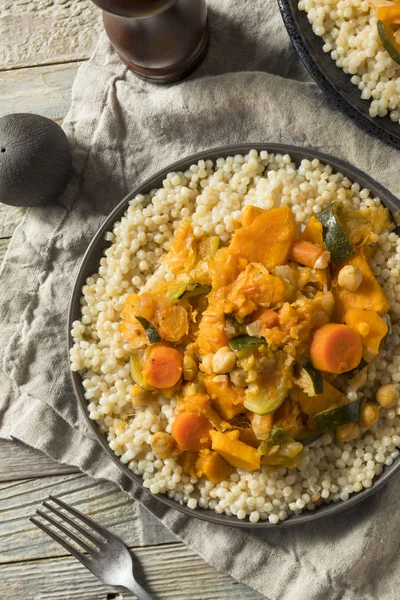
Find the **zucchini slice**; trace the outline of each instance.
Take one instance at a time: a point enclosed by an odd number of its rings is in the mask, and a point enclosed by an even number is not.
[[[194,284],[189,284],[186,282],[182,282],[178,283],[169,289],[166,295],[168,299],[173,300],[177,300],[181,298],[184,294],[187,289],[188,289],[189,285],[193,285]]]
[[[338,208],[337,203],[333,202],[330,206],[325,209],[318,215],[318,220],[323,224],[323,229],[324,243],[327,249],[331,254],[333,261],[337,264],[345,260],[354,254],[355,250],[347,238],[340,224],[338,213]]]
[[[394,61],[398,64],[400,64],[400,45],[396,41],[394,35],[393,30],[390,24],[382,21],[378,20],[377,24],[377,28],[380,39],[385,49]]]
[[[272,389],[261,389],[255,386],[252,390],[252,386],[247,388],[245,394],[244,407],[254,413],[260,415],[268,414],[273,412],[279,408],[287,396],[287,390],[286,386],[280,385]]]
[[[320,438],[320,433],[306,429],[304,429],[298,433],[295,437],[295,440],[300,442],[305,446],[309,445],[315,441]]]
[[[216,253],[220,246],[220,238],[217,236],[209,236],[200,242],[199,246],[198,253],[200,260],[209,259],[213,257]]]
[[[327,410],[319,413],[314,416],[315,423],[319,432],[324,433],[335,429],[338,427],[347,423],[358,421],[360,416],[360,402],[358,399],[347,404],[339,406],[333,409]]]
[[[188,287],[187,287],[183,294],[179,297],[179,299],[184,298],[189,298],[196,297],[202,295],[208,295],[211,291],[212,290],[211,286],[207,285],[194,284],[194,288],[192,284]]]
[[[295,381],[298,386],[309,396],[314,396],[323,394],[324,390],[324,385],[322,377],[320,371],[316,369],[309,363],[299,368],[297,376]]]
[[[242,336],[246,336],[246,325],[238,322],[232,314],[225,315],[225,327],[224,329],[227,336],[230,340],[237,337]]]
[[[132,380],[136,384],[141,388],[147,391],[151,391],[153,388],[145,384],[144,379],[142,373],[142,368],[141,361],[138,355],[130,355],[130,372]]]
[[[143,327],[144,328],[148,338],[150,344],[152,344],[161,341],[161,337],[156,329],[148,320],[143,317],[139,316],[135,316],[135,317]]]
[[[281,465],[291,468],[295,468],[304,456],[303,445],[302,443],[288,436],[284,429],[274,426],[268,438],[261,443],[258,448],[258,453],[265,457],[264,464]]]
[[[239,352],[251,346],[258,346],[267,344],[266,340],[262,337],[250,336],[244,335],[246,336],[241,336],[231,340],[228,343],[231,349],[235,352]]]
[[[361,358],[361,360],[358,366],[351,370],[347,372],[343,373],[343,375],[347,378],[352,378],[359,374],[364,368],[368,366],[368,362],[363,358]]]

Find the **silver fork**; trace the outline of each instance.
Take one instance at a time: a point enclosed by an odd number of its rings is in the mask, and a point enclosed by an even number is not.
[[[133,573],[133,562],[131,554],[122,541],[90,518],[55,497],[49,496],[48,501],[43,501],[43,506],[56,515],[60,519],[58,520],[40,510],[36,510],[36,514],[67,536],[82,548],[86,553],[82,552],[55,531],[34,517],[30,517],[30,521],[55,540],[76,558],[99,579],[108,585],[121,586],[134,593],[138,600],[153,600],[151,596],[146,592],[136,580]],[[64,513],[58,508],[49,503],[49,500],[65,511]],[[73,515],[77,520],[72,519],[69,515]],[[70,524],[70,528],[64,524]]]

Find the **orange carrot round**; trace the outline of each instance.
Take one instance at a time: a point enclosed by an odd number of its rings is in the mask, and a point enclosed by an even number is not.
[[[325,252],[323,248],[309,241],[299,240],[294,243],[291,249],[289,257],[291,260],[305,266],[313,268],[318,258]]]
[[[182,375],[183,361],[181,353],[174,348],[162,345],[158,345],[151,348],[144,366],[143,372],[143,376],[147,384],[159,389],[163,389],[172,387],[178,382]]]
[[[279,317],[277,313],[271,309],[267,308],[259,307],[251,316],[252,321],[258,321],[262,327],[268,328],[272,328],[279,325]]]
[[[361,337],[358,332],[345,325],[334,323],[328,323],[319,328],[314,334],[310,347],[310,357],[313,366],[319,370],[335,374],[340,374],[351,370],[355,368],[359,365],[362,355],[362,348]]]
[[[212,427],[207,418],[203,414],[192,412],[180,412],[176,417],[172,425],[171,434],[179,446],[185,450],[198,451],[203,448],[211,447],[211,440],[209,431]]]

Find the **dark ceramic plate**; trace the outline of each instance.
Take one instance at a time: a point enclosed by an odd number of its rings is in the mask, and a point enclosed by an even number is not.
[[[260,151],[264,150],[274,153],[290,154],[293,160],[298,163],[303,159],[317,158],[323,163],[329,163],[336,171],[340,171],[350,179],[371,190],[373,196],[378,196],[393,213],[400,209],[400,202],[388,191],[365,174],[343,161],[316,151],[283,144],[256,144],[237,145],[209,150],[191,156],[173,164],[159,172],[131,192],[112,212],[94,237],[85,254],[77,276],[71,300],[68,321],[68,348],[72,346],[71,332],[72,322],[80,318],[80,305],[81,289],[88,277],[97,271],[103,252],[110,244],[104,240],[104,234],[111,229],[114,223],[120,219],[128,206],[128,202],[139,193],[146,194],[150,189],[160,187],[165,176],[172,171],[185,171],[192,164],[201,159],[215,160],[220,157],[245,153],[254,148]],[[383,486],[400,467],[400,457],[390,467],[386,467],[380,476],[374,480],[373,486],[351,496],[347,501],[322,505],[314,511],[307,511],[297,516],[293,516],[286,520],[275,525],[268,522],[259,522],[255,524],[239,520],[235,516],[219,515],[213,511],[200,508],[193,510],[162,494],[156,495],[157,499],[171,507],[181,511],[189,516],[198,518],[218,524],[238,527],[267,528],[288,527],[339,513],[366,498]],[[101,434],[94,421],[89,418],[81,377],[78,373],[72,373],[72,380],[75,393],[88,424],[100,444],[110,457],[128,477],[150,494],[143,486],[141,477],[134,474],[113,452],[108,445],[105,437]]]
[[[294,45],[302,61],[318,85],[329,98],[331,102],[356,122],[358,126],[368,133],[393,146],[400,150],[400,124],[392,122],[388,116],[382,118],[378,117],[373,118],[369,116],[370,101],[362,99],[360,90],[350,82],[351,76],[345,73],[342,69],[338,68],[329,53],[323,52],[322,48],[324,43],[321,37],[314,34],[305,12],[301,12],[297,7],[299,0],[277,0],[284,23]]]

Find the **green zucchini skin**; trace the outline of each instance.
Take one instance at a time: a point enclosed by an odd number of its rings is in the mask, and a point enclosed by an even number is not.
[[[225,333],[227,334],[228,338],[232,339],[236,338],[240,336],[245,336],[247,335],[246,331],[246,327],[244,323],[239,323],[236,319],[232,314],[227,314],[229,315],[225,315]]]
[[[356,400],[347,404],[339,406],[333,409],[327,410],[316,414],[314,418],[315,423],[319,432],[324,433],[332,430],[342,425],[353,422],[358,421],[360,416],[360,400]]]
[[[315,441],[320,438],[320,433],[315,433],[315,431],[305,430],[299,433],[299,434],[295,436],[295,440],[300,442],[305,446],[309,445]]]
[[[333,261],[337,264],[349,258],[355,253],[355,249],[353,248],[340,225],[335,204],[335,202],[321,212],[317,217],[323,226],[324,243],[327,249],[331,254]]]
[[[314,368],[309,362],[299,368],[299,372],[295,382],[299,385],[308,396],[314,396],[323,394],[324,390],[324,383],[320,371]]]
[[[143,378],[141,362],[139,356],[135,355],[130,355],[130,371],[131,377],[134,383],[138,385],[140,388],[148,391],[152,389],[152,388],[146,385]]]
[[[211,292],[212,288],[211,286],[205,285],[196,284],[194,288],[192,289],[186,289],[183,294],[179,297],[179,299],[196,297],[202,295],[207,295]]]
[[[261,415],[272,413],[280,407],[286,398],[286,390],[280,394],[275,391],[272,393],[268,393],[268,390],[260,390],[257,394],[246,391],[246,396],[243,404],[246,409],[256,414]]]
[[[238,352],[250,346],[258,346],[267,344],[266,340],[262,337],[250,336],[240,336],[229,341],[228,343],[230,347],[234,352]]]
[[[304,456],[303,444],[295,440],[289,436],[287,434],[283,429],[277,426],[274,426],[269,436],[266,440],[262,441],[258,448],[258,452],[262,456],[268,455],[274,448],[274,446],[279,446],[278,455],[283,449],[286,458],[283,457],[282,465],[286,466],[289,468],[293,468]]]
[[[359,374],[364,368],[368,366],[368,362],[363,358],[361,358],[359,365],[350,371],[343,373],[344,376],[348,378],[352,378]]]
[[[144,328],[148,338],[150,344],[156,343],[160,341],[162,339],[159,334],[155,328],[148,320],[143,317],[139,316],[135,316],[135,317],[143,327]]]
[[[391,26],[388,24],[387,26],[383,21],[378,21],[377,26],[378,34],[383,45],[385,49],[394,61],[398,64],[400,64],[400,56],[398,44],[396,44]]]
[[[170,289],[166,294],[168,299],[173,300],[177,300],[183,297],[184,294],[188,287],[188,284],[185,282],[180,282],[180,283],[171,288]]]
[[[168,299],[173,300],[178,300],[186,298],[198,297],[198,296],[206,294],[208,295],[212,290],[211,286],[205,286],[195,283],[181,283],[170,289],[167,295]]]

